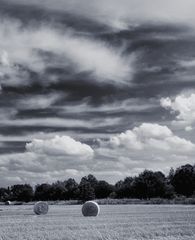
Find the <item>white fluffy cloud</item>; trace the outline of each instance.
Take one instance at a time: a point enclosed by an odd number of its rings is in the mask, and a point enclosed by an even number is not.
[[[51,182],[59,180],[64,180],[69,177],[74,177],[78,178],[84,175],[88,168],[86,170],[86,164],[89,165],[93,163],[94,151],[89,145],[79,142],[68,136],[57,136],[49,138],[41,139],[34,139],[29,143],[26,144],[26,151],[22,153],[6,154],[2,154],[0,157],[0,172],[2,179],[2,185],[21,183],[28,182],[32,184],[35,184],[43,182]]]
[[[171,166],[175,168],[186,163],[194,164],[195,144],[190,141],[175,135],[168,127],[150,123],[144,123],[139,126],[120,134],[115,135],[108,140],[100,140],[100,146],[93,147],[75,140],[67,136],[49,136],[37,139],[33,139],[30,143],[26,144],[26,152],[22,153],[1,155],[0,162],[0,171],[4,184],[30,182],[34,184],[47,181],[51,182],[59,179],[62,180],[68,177],[74,177],[77,179],[87,174],[91,173],[97,176],[114,182],[127,176],[137,174],[146,168],[149,169],[162,171],[168,173]],[[16,180],[16,175],[19,178]]]
[[[123,147],[130,150],[132,149],[135,150],[158,150],[174,152],[174,151],[179,152],[183,152],[195,150],[195,145],[191,142],[179,137],[174,135],[172,131],[166,126],[162,126],[158,124],[144,123],[143,124],[139,126],[113,137],[111,137],[110,142],[113,147]]]
[[[161,102],[161,106],[169,110],[173,113],[177,114],[176,119],[176,120],[172,122],[175,124],[180,124],[185,126],[187,131],[191,130],[192,128],[192,126],[195,122],[195,94],[193,93],[189,95],[186,95],[182,94],[177,96],[172,100],[171,98],[162,98],[160,102]]]
[[[122,173],[127,174],[134,175],[146,169],[150,169],[159,171],[163,171],[164,173],[168,173],[171,166],[175,168],[181,165],[188,163],[194,164],[195,144],[190,141],[180,137],[174,134],[167,126],[163,126],[158,124],[150,123],[144,123],[139,126],[127,131],[117,135],[110,137],[109,141],[100,141],[100,148],[96,149],[96,158],[99,159],[99,164],[105,165],[104,168],[105,170],[112,169],[115,171],[117,170]]]
[[[68,136],[55,136],[54,138],[50,139],[43,140],[41,139],[34,139],[31,143],[27,143],[26,146],[27,151],[32,152],[38,154],[42,154],[50,156],[72,156],[89,159],[93,157],[94,152],[92,148],[86,144],[84,144],[78,141],[76,141],[72,138]]]

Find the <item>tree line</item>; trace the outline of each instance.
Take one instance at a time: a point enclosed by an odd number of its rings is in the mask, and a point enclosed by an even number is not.
[[[96,199],[111,198],[131,198],[148,199],[157,197],[171,199],[179,195],[188,197],[195,196],[195,165],[193,166],[188,164],[175,169],[171,168],[167,177],[162,172],[146,170],[134,177],[127,177],[123,180],[119,181],[114,185],[110,184],[103,180],[98,180],[91,174],[82,178],[79,184],[73,178],[63,181],[58,181],[51,184],[45,183],[36,185],[34,189],[30,184],[19,184],[6,188],[0,188],[0,201],[19,201],[23,202],[36,201],[40,200],[42,201],[71,200],[79,200],[84,201]]]

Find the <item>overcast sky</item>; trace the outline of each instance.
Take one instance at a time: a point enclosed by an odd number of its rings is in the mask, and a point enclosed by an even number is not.
[[[98,179],[104,179],[113,183],[130,175],[136,175],[145,169],[160,170],[167,174],[170,168],[189,163],[194,165],[195,147],[195,32],[195,0],[101,0],[97,1],[89,0],[0,0],[0,164],[1,186],[19,183],[32,183],[51,182],[73,177],[77,180],[90,173],[95,175]]]

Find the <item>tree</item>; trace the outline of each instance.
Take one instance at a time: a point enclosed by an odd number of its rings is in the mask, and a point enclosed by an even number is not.
[[[89,175],[82,178],[81,181],[82,182],[86,182],[90,183],[91,187],[93,187],[95,190],[96,185],[97,187],[98,181],[92,174],[89,174]]]
[[[112,185],[109,184],[105,181],[99,181],[96,186],[95,188],[95,192],[96,198],[101,199],[101,198],[105,198],[109,197],[109,196],[113,191],[114,190]]]
[[[133,183],[133,187],[134,195],[139,198],[149,199],[153,197],[163,197],[165,193],[165,183],[166,185],[165,179],[165,175],[160,172],[154,172],[146,170],[137,177],[135,179]]]
[[[124,198],[125,197],[124,194],[123,181],[121,180],[117,182],[114,187],[115,187],[115,191],[117,198]]]
[[[10,199],[10,192],[9,188],[0,188],[0,201],[6,201]]]
[[[36,200],[46,201],[51,200],[52,200],[52,190],[53,190],[51,185],[46,183],[43,184],[39,185],[38,184],[35,188],[35,192],[34,196]]]
[[[183,166],[182,166],[178,168],[177,169],[174,176],[173,177],[171,182],[175,189],[176,193],[181,194],[188,197],[192,195],[195,189],[195,174],[194,167],[188,164]]]
[[[165,185],[165,190],[164,197],[168,199],[173,199],[175,196],[175,191],[173,186],[171,185],[173,184],[168,183],[166,184]]]
[[[122,198],[129,198],[133,196],[133,189],[132,185],[134,180],[132,177],[127,177],[123,180],[125,181],[120,181],[115,184],[115,189],[117,196],[117,197]]]
[[[94,176],[91,174],[89,174],[87,178],[88,182],[90,183],[91,187],[95,188],[97,186],[98,182],[98,181],[95,176]]]
[[[103,180],[99,181],[91,174],[82,178],[79,185],[73,178],[63,181],[58,181],[52,184],[48,184],[46,183],[35,186],[35,194],[31,185],[25,184],[20,184],[5,188],[0,188],[0,201],[29,201],[34,199],[43,201],[52,200],[65,200],[80,199],[84,201],[91,200],[98,198],[105,198],[109,197],[118,198],[133,198],[135,197],[143,199],[149,199],[153,197],[174,198],[176,194],[181,194],[187,196],[187,197],[195,195],[195,165],[193,166],[188,164],[175,169],[171,168],[169,174],[166,179],[163,173],[159,171],[155,172],[146,170],[144,171],[136,177],[127,177],[123,180],[117,182],[114,186]]]
[[[82,179],[79,186],[80,193],[79,196],[80,199],[85,202],[86,201],[95,199],[95,191],[93,187],[90,186],[92,185],[88,182]]]
[[[64,182],[57,181],[57,182],[52,184],[52,200],[65,200],[67,198],[68,192],[68,191],[65,186]]]
[[[79,195],[79,186],[77,182],[72,178],[67,179],[69,180],[64,181],[65,187],[67,191],[66,194],[65,198],[66,200],[73,199],[78,199]]]
[[[28,202],[32,200],[34,195],[33,188],[29,185],[27,184],[21,185],[17,184],[19,185],[15,185],[11,186],[11,196],[12,200],[19,201],[21,201]]]
[[[167,178],[169,184],[170,183],[171,183],[173,178],[175,174],[175,171],[172,167],[169,172],[169,174]]]

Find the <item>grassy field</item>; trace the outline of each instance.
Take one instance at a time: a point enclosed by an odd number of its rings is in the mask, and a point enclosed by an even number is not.
[[[125,240],[140,240],[144,239],[153,240],[191,240],[195,239],[195,205],[107,205],[101,206],[101,214],[97,217],[90,217],[86,218],[81,215],[81,206],[78,205],[74,206],[51,206],[48,214],[44,216],[36,216],[32,211],[32,206],[0,206],[0,240],[56,240]]]

